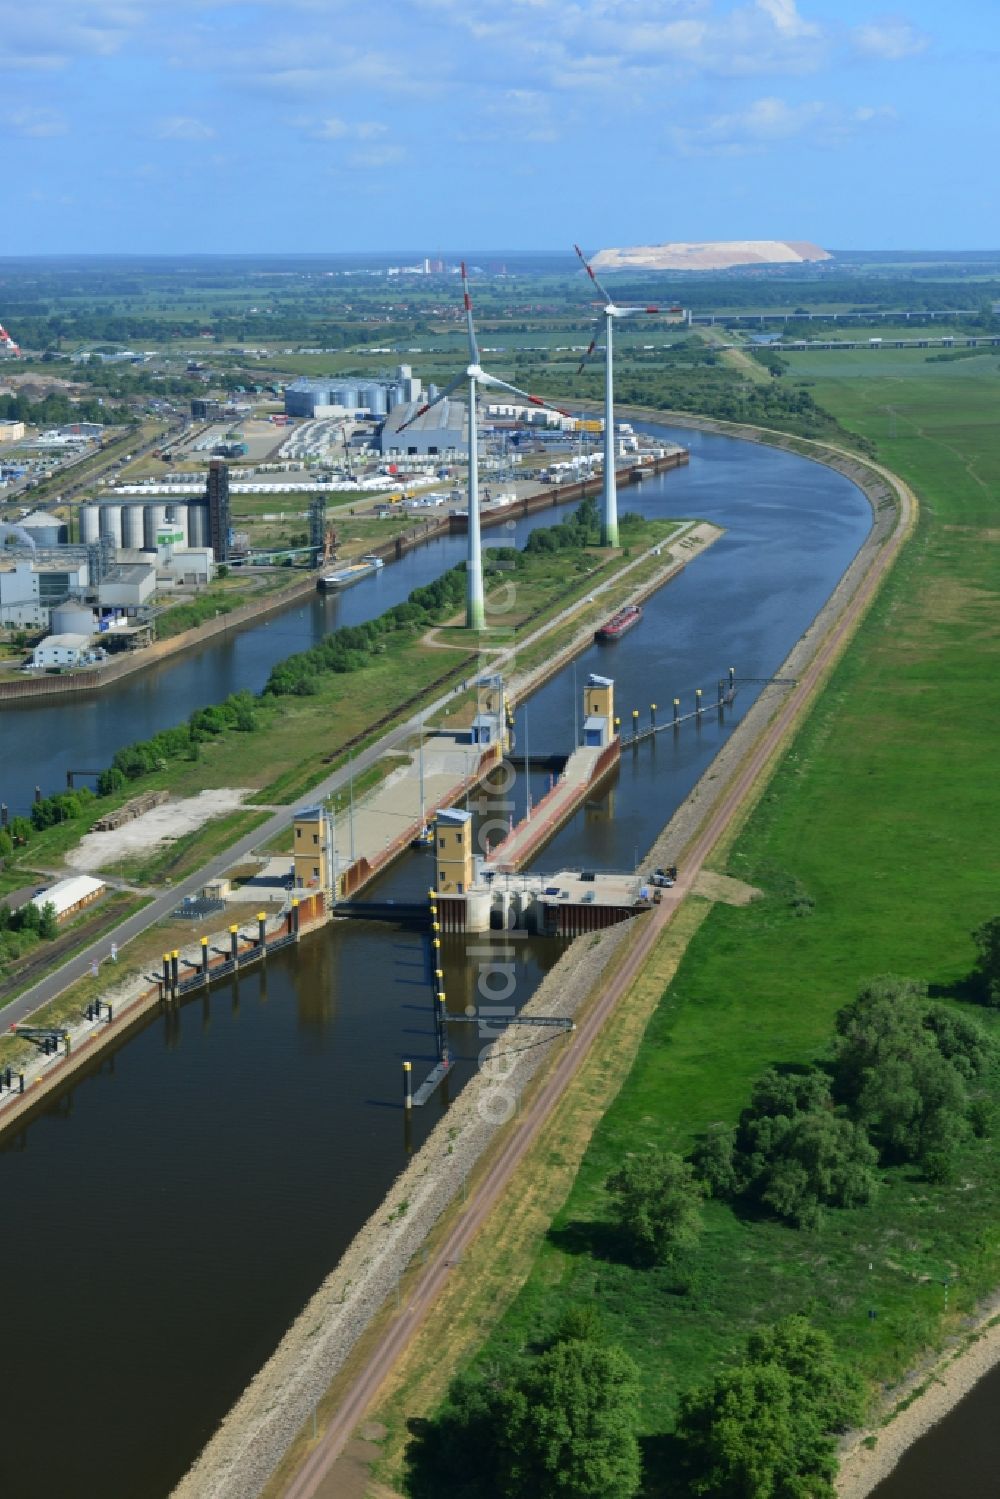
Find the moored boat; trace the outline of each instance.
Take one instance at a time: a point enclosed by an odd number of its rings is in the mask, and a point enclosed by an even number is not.
[[[373,554],[361,557],[357,562],[335,572],[321,576],[317,581],[317,587],[322,591],[337,591],[349,587],[383,568],[384,560]]]
[[[620,610],[595,631],[595,639],[600,642],[611,642],[616,640],[640,621],[643,611],[639,605],[630,605]]]

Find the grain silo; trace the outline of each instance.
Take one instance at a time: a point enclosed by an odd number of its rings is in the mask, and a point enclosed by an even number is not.
[[[141,550],[145,547],[144,524],[144,506],[140,504],[128,504],[122,508],[122,542],[124,548]]]
[[[204,503],[193,503],[187,508],[188,522],[188,539],[190,547],[205,547],[210,545],[210,534],[208,505]]]
[[[183,535],[183,541],[179,544],[186,547],[189,543],[188,508],[187,504],[175,503],[167,507],[167,523],[181,531]]]
[[[145,550],[157,550],[157,532],[166,524],[167,507],[162,504],[149,504],[144,507],[144,528]]]
[[[100,536],[99,515],[100,507],[95,503],[82,504],[79,511],[80,523],[80,539],[83,544],[92,544],[97,542]]]
[[[122,508],[120,504],[102,503],[99,508],[99,523],[100,535],[109,539],[116,549],[121,546],[121,514]]]

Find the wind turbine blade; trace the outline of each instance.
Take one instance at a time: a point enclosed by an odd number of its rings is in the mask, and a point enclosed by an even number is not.
[[[613,305],[613,300],[601,283],[591,265],[583,253],[579,245],[574,244],[574,249],[592,282],[600,293],[604,300],[605,304]]]
[[[569,417],[570,413],[548,401],[526,392],[515,386],[492,375],[484,373],[479,376],[481,384],[505,390],[534,406],[551,410],[564,417]]]
[[[467,272],[466,263],[461,261],[461,274],[468,335],[470,363],[478,366],[480,362],[480,356],[474,328],[471,297]]]
[[[580,361],[576,372],[578,376],[581,374],[587,362],[596,349],[599,335],[603,321],[603,317],[599,317],[595,322],[594,327],[594,334],[586,351]]]
[[[658,314],[662,310],[657,306],[616,306],[615,310],[617,315],[642,313],[643,314]]]
[[[432,400],[421,405],[397,430],[398,434],[404,431],[421,417],[434,407],[450,397],[456,390],[467,382],[467,376],[464,372],[452,381]]]

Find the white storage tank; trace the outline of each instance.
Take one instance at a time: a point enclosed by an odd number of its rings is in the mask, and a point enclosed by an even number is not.
[[[77,635],[90,635],[97,630],[97,622],[93,611],[74,601],[70,600],[53,608],[50,612],[50,633],[54,635],[72,634]]]
[[[100,507],[92,502],[80,506],[80,535],[82,544],[89,544],[96,543],[99,539],[100,534],[99,515]]]
[[[121,546],[121,505],[117,504],[104,503],[99,506],[99,520],[100,536],[109,538],[117,549]]]
[[[146,550],[157,550],[157,532],[166,524],[167,507],[162,504],[149,504],[144,507],[144,544]]]
[[[142,550],[145,546],[144,519],[144,507],[139,504],[130,504],[123,507],[122,514],[122,540],[124,548]]]

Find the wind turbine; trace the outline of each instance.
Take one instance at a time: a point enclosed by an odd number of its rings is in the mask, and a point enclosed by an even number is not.
[[[466,264],[462,262],[461,271],[468,340],[469,363],[465,369],[432,400],[423,405],[397,429],[402,432],[435,406],[448,398],[465,382],[468,387],[468,535],[466,624],[469,629],[481,630],[485,628],[478,478],[477,390],[480,385],[504,390],[537,407],[546,407],[567,416],[561,409],[486,372],[481,368],[480,355],[475,333]]]
[[[574,245],[575,251],[592,282],[603,299],[603,309],[597,320],[598,331],[602,317],[604,322],[606,367],[605,380],[604,457],[604,505],[602,521],[602,546],[619,547],[615,463],[613,373],[613,325],[614,319],[638,313],[656,314],[661,310],[656,306],[618,306],[606,291],[578,245]],[[598,335],[596,331],[576,373],[581,372],[587,360],[596,348]]]

